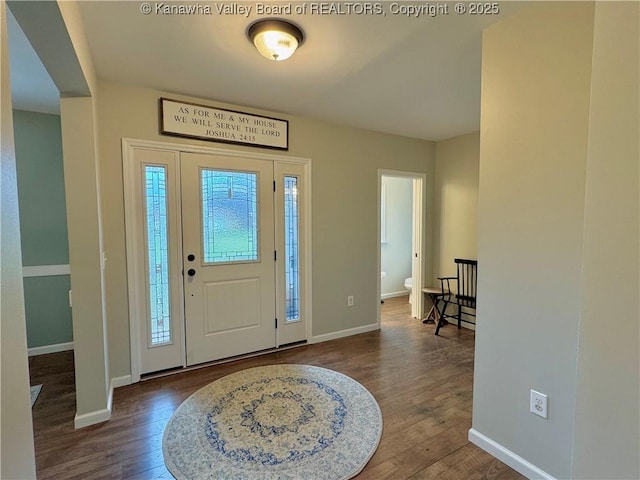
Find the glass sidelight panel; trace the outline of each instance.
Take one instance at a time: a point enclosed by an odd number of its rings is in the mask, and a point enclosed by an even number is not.
[[[149,289],[148,305],[149,309],[149,325],[151,346],[156,346],[172,342],[170,316],[168,230],[167,193],[166,184],[167,176],[166,167],[162,166],[147,165],[144,168],[145,180],[146,231],[147,251],[147,266]]]
[[[253,172],[241,172],[201,169],[201,187],[203,254],[204,263],[222,263],[258,261],[258,221],[257,217],[258,207],[257,192],[258,174]]]
[[[300,319],[300,301],[299,272],[299,228],[298,177],[292,176],[284,176],[284,197],[285,255],[285,305],[286,321],[294,321]]]

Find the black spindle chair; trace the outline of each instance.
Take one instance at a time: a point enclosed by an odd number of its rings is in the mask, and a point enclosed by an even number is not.
[[[476,294],[477,292],[477,260],[462,259],[456,258],[454,261],[456,265],[457,273],[456,277],[439,277],[442,291],[446,293],[441,297],[444,303],[438,323],[434,335],[438,335],[440,328],[447,323],[447,318],[455,318],[460,329],[463,322],[475,325]],[[447,307],[449,304],[456,305],[456,310],[454,314],[447,314]],[[455,290],[451,288],[451,282],[455,282]]]

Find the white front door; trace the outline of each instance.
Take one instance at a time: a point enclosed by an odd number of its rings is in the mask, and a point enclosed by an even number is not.
[[[135,383],[145,374],[239,355],[303,341],[310,335],[310,253],[307,245],[310,238],[310,164],[306,161],[262,154],[254,158],[246,158],[238,152],[216,149],[191,153],[180,147],[135,140],[123,140],[127,257],[132,379]]]
[[[276,347],[276,317],[273,164],[265,161],[208,154],[180,153],[182,206],[183,248],[186,350],[187,366]]]

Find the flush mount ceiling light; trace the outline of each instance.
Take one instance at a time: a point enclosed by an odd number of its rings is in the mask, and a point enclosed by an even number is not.
[[[249,26],[247,33],[249,38],[255,46],[260,54],[266,58],[276,61],[281,61],[290,57],[303,42],[304,36],[300,28],[295,25],[284,20],[276,19],[263,19],[255,22]]]

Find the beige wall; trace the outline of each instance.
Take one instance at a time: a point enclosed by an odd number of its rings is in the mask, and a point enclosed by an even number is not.
[[[439,285],[436,277],[456,275],[456,270],[453,258],[477,259],[477,211],[479,178],[480,136],[479,131],[437,142],[435,149],[435,171],[433,225],[434,236],[433,241],[433,285]]]
[[[35,479],[36,475],[32,423],[30,403],[25,319],[17,187],[7,41],[6,16],[6,6],[4,1],[0,1],[0,102],[2,106],[0,124],[0,242],[1,246],[0,265],[0,326],[1,385],[0,444],[0,479]]]
[[[574,471],[574,479],[640,479],[640,306],[639,209],[640,109],[639,66],[640,50],[640,4],[635,2],[619,3],[599,2],[595,8],[595,20],[589,144],[587,164],[582,284],[582,302],[576,399]]]
[[[433,143],[330,124],[314,120],[219,103],[148,89],[101,83],[98,105],[100,132],[100,147],[104,216],[105,247],[108,259],[107,278],[107,303],[109,323],[109,345],[113,378],[130,374],[129,329],[125,250],[121,141],[123,137],[254,151],[251,147],[234,146],[162,136],[158,132],[158,99],[162,96],[287,119],[290,123],[290,150],[285,155],[312,158],[313,330],[315,336],[376,323],[377,293],[377,201],[377,169],[392,169],[426,173],[429,181],[434,177]],[[355,307],[346,308],[347,295],[355,295]],[[427,278],[432,278],[431,262],[426,264]],[[427,193],[433,188],[428,181]]]
[[[73,294],[73,305],[72,310],[76,384],[76,404],[78,417],[110,409],[109,400],[110,375],[108,369],[106,323],[104,304],[104,274],[103,270],[98,173],[96,150],[95,101],[90,97],[80,98],[62,98],[60,102],[68,233],[69,241],[69,260],[71,271],[71,286]],[[108,419],[108,413],[104,411],[102,420]],[[76,425],[82,426],[76,417]]]
[[[95,93],[97,90],[97,74],[95,70],[80,11],[77,2],[61,0],[56,2],[61,16],[64,22],[66,29],[65,33],[68,37],[70,42],[73,46],[73,65],[65,64],[58,66],[67,70],[71,69],[78,71],[77,75],[81,80],[76,81],[81,85],[85,83],[88,90],[78,91],[69,91],[67,96],[77,96],[86,95],[91,92]],[[65,88],[60,88],[59,82],[57,82],[59,88],[63,93]],[[70,79],[64,82],[71,84]]]
[[[69,258],[73,299],[72,309],[76,386],[76,428],[110,419],[111,399],[106,310],[101,198],[96,97],[98,93],[97,77],[78,7],[76,2],[57,2],[56,23],[59,14],[61,25],[55,24],[56,35],[52,35],[50,42],[55,38],[59,45],[47,45],[38,52],[45,65],[56,65],[57,69],[53,78],[61,93],[61,122],[69,246]]]
[[[482,440],[482,434],[555,478],[598,479],[640,479],[640,385],[638,367],[640,362],[639,289],[639,138],[640,125],[639,54],[640,5],[632,2],[539,4],[486,30],[484,38],[479,220],[479,291],[472,437]],[[528,413],[528,394],[531,387],[549,395],[549,418],[545,420]]]
[[[553,476],[562,479],[571,477],[574,427],[578,334],[582,296],[581,281],[585,187],[593,30],[593,3],[539,3],[487,29],[483,37],[478,254],[482,266],[478,274],[478,299],[474,385],[473,429]],[[529,393],[532,388],[549,395],[549,418],[545,420],[529,412]]]

